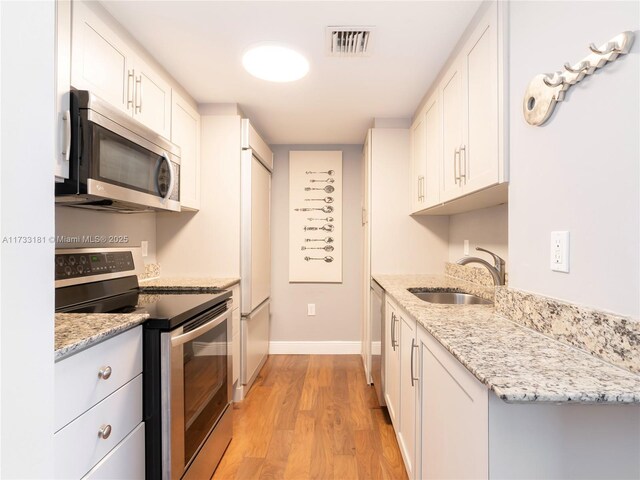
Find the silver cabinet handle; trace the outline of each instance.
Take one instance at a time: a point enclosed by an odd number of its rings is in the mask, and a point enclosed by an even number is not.
[[[111,425],[107,424],[106,425],[102,425],[98,432],[98,435],[100,438],[105,440],[108,439],[111,433],[112,429]]]
[[[98,373],[98,377],[103,380],[105,380],[109,379],[112,373],[112,368],[110,367],[111,366],[101,367]]]
[[[460,179],[462,184],[462,178],[466,179],[465,180],[465,184],[466,184],[467,178],[466,174],[467,166],[467,158],[466,145],[461,145],[460,150]],[[462,159],[464,157],[464,169],[462,166]],[[464,155],[463,154],[464,151]]]
[[[414,374],[414,349],[418,349],[418,345],[415,342],[415,338],[412,338],[412,343],[410,355],[411,357],[410,367],[411,383],[412,387],[414,386],[414,382],[418,381],[419,380]]]
[[[134,70],[128,70],[127,77],[127,110],[134,107],[134,86],[133,82],[134,78]]]
[[[65,143],[62,153],[66,162],[70,161],[71,137],[71,114],[69,110],[68,110],[63,113],[62,119],[64,123]]]
[[[395,341],[394,349],[399,346],[399,342],[397,338],[397,330],[396,326],[399,322],[399,321],[398,317],[394,315],[394,343]]]
[[[454,182],[457,184],[460,179],[459,170],[460,150],[458,147],[454,152],[453,160],[454,164]]]
[[[394,333],[395,319],[395,315],[392,311],[391,318],[390,328],[391,338],[391,345],[395,352],[395,342]]]
[[[135,80],[136,85],[135,94],[135,112],[138,113],[142,113],[142,98],[143,94],[142,89],[142,77],[140,74]]]

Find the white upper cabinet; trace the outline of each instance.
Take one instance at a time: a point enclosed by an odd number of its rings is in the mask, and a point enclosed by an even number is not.
[[[484,16],[465,45],[462,55],[464,80],[463,102],[464,108],[463,138],[464,142],[461,152],[461,176],[463,193],[467,194],[498,183],[500,179],[500,170],[498,150],[498,57],[497,8],[490,8]]]
[[[421,210],[425,208],[425,200],[424,191],[426,176],[426,125],[425,114],[419,114],[411,127],[410,133],[411,141],[411,162],[412,184],[411,188],[412,196],[411,208],[413,212]]]
[[[445,75],[441,88],[442,108],[442,139],[443,153],[441,169],[441,183],[440,200],[445,202],[460,195],[461,183],[461,150],[463,146],[463,116],[462,93],[462,74],[460,70],[460,63],[455,63]]]
[[[171,136],[171,86],[155,71],[150,67],[89,7],[83,2],[73,2],[72,52],[71,65],[71,85],[78,89],[88,90],[130,115],[143,124],[166,138]]]
[[[69,159],[71,143],[70,106],[71,64],[71,2],[67,0],[57,0],[56,5],[56,65],[55,87],[56,95],[56,121],[55,174],[56,180],[61,181],[69,176]]]
[[[171,134],[171,106],[172,102],[171,98],[172,94],[171,86],[159,75],[153,69],[147,65],[140,59],[136,59],[133,70],[135,78],[134,107],[134,118],[166,138],[169,138]]]
[[[472,31],[463,42],[461,48],[453,55],[439,78],[439,82],[431,88],[431,96],[416,118],[414,127],[424,122],[425,147],[417,155],[423,155],[424,167],[416,167],[414,158],[414,176],[425,174],[422,188],[412,187],[414,194],[413,213],[432,214],[449,214],[462,212],[506,202],[507,164],[502,147],[505,109],[502,72],[504,51],[501,44],[501,8],[496,1],[482,5],[482,12],[474,21]],[[421,138],[416,131],[415,139]],[[414,184],[420,183],[413,177]]]
[[[180,201],[182,209],[191,210],[198,210],[200,206],[200,115],[193,107],[174,91],[172,97],[171,120],[171,141],[181,147],[180,184]]]
[[[130,114],[133,114],[133,97],[134,91],[132,54],[123,41],[83,2],[73,2],[72,52],[72,64],[71,83],[76,88],[90,91],[111,104]]]

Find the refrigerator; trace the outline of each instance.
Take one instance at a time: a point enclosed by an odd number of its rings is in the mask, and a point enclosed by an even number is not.
[[[269,347],[270,300],[271,274],[271,243],[270,220],[271,194],[271,174],[273,167],[273,154],[268,146],[261,138],[247,119],[242,119],[241,188],[241,349],[240,377],[244,394],[248,391],[267,358]]]

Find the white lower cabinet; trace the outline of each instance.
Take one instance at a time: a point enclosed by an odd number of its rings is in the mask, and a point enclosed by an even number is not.
[[[395,304],[387,299],[385,307],[385,369],[384,396],[390,418],[396,431],[399,429],[400,385],[399,381],[400,365],[400,355],[399,342],[397,337],[398,325],[399,321],[396,312]]]
[[[409,479],[510,479],[554,478],[571,479],[640,478],[640,463],[637,458],[640,447],[640,405],[604,405],[556,404],[533,402],[514,404],[504,402],[473,375],[441,344],[398,305],[389,295],[385,295],[385,398]]]
[[[55,363],[55,374],[54,475],[55,479],[79,479],[85,477],[99,479],[144,479],[145,474],[144,455],[145,446],[142,399],[142,327],[138,326],[78,353]]]
[[[458,362],[427,332],[420,328],[417,335],[419,348],[420,392],[417,413],[417,419],[421,427],[419,431],[420,457],[421,461],[419,478],[424,479],[479,479],[488,478],[488,389],[482,384]]]
[[[88,473],[83,479],[100,480],[129,479],[143,479],[145,475],[145,424],[141,422],[137,428],[132,432]]]
[[[416,321],[410,317],[399,313],[400,339],[399,344],[400,354],[400,397],[401,413],[397,437],[409,479],[415,478],[416,470],[416,428],[417,424],[416,411],[416,403],[419,386],[417,379],[417,370],[416,353],[417,349],[416,332]]]

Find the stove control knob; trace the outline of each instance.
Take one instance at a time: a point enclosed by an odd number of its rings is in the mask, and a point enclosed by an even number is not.
[[[79,274],[83,273],[84,269],[85,268],[81,265],[78,265],[77,267],[77,271]]]
[[[70,266],[66,266],[64,270],[65,274],[68,275],[68,276],[72,274],[72,268]]]
[[[86,264],[87,260],[85,256],[81,256],[80,259],[80,264]]]
[[[63,266],[64,264],[64,258],[63,256],[60,256],[56,257],[56,262],[58,266]]]
[[[76,258],[74,256],[70,256],[68,260],[68,262],[70,265],[74,265],[76,262]]]

